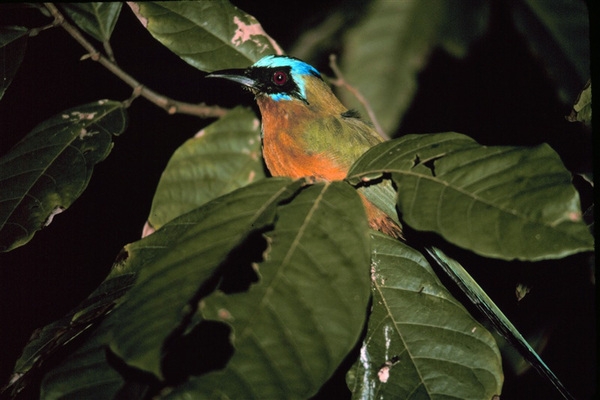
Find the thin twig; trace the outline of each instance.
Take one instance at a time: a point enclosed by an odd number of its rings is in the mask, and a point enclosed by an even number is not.
[[[116,61],[112,48],[109,41],[107,40],[105,41],[103,41],[103,46],[104,50],[110,61],[114,63],[115,64],[117,64]]]
[[[197,116],[204,118],[213,118],[220,117],[226,114],[230,110],[216,106],[208,106],[204,104],[194,104],[177,101],[155,92],[142,84],[124,71],[121,68],[104,56],[89,43],[77,28],[69,23],[60,12],[53,3],[43,3],[55,19],[55,25],[59,25],[69,33],[88,53],[89,58],[99,63],[128,85],[134,89],[134,97],[138,95],[145,98],[151,102],[167,111],[170,115],[178,113]],[[133,98],[129,98],[130,103]]]
[[[337,64],[337,58],[335,54],[330,54],[330,67],[335,75],[336,79],[332,80],[331,79],[331,83],[339,87],[343,87],[350,91],[363,106],[367,112],[368,115],[376,130],[379,134],[385,141],[390,139],[381,126],[378,121],[375,114],[366,98],[360,93],[360,91],[348,83],[343,76]]]
[[[52,23],[39,27],[30,29],[28,33],[29,36],[32,37],[36,36],[41,32],[48,29],[56,27],[60,23],[56,18]]]

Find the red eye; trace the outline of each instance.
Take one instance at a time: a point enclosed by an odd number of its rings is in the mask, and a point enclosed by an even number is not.
[[[287,74],[285,72],[281,71],[277,71],[273,74],[272,81],[277,85],[283,85],[287,82],[288,78]]]

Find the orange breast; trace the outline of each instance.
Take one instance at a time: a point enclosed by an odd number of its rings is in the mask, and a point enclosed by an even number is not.
[[[279,106],[272,100],[266,97],[259,97],[257,101],[261,110],[263,130],[263,155],[266,165],[273,176],[287,176],[292,178],[311,177],[327,181],[341,180],[346,177],[347,170],[325,154],[310,152],[303,139],[302,130],[310,117],[305,106],[301,103],[289,102],[283,107]]]

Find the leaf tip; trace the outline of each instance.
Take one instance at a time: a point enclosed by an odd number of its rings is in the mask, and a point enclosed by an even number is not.
[[[148,19],[141,14],[139,4],[138,4],[134,2],[127,2],[127,3],[132,10],[135,15],[143,26],[145,28],[149,27],[148,26]]]
[[[144,238],[150,235],[156,231],[156,230],[149,221],[146,221],[143,228],[141,237]]]

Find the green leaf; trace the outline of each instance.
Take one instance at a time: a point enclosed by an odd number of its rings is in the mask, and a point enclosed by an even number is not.
[[[490,1],[453,0],[451,1],[446,0],[437,12],[445,14],[440,22],[440,26],[436,33],[436,37],[440,45],[448,52],[456,57],[462,58],[467,55],[471,44],[483,36],[489,28],[490,6]]]
[[[89,383],[91,391],[96,383],[87,380],[91,370],[105,367],[101,361],[105,354],[109,336],[105,335],[108,325],[102,321],[108,312],[121,301],[123,295],[132,287],[137,275],[142,268],[170,251],[177,241],[203,217],[202,213],[191,213],[182,215],[170,222],[159,231],[133,243],[126,245],[115,263],[109,275],[89,297],[65,316],[40,330],[33,335],[16,364],[8,391],[17,393],[39,374],[46,361],[57,353],[67,355],[75,350],[75,354],[69,355],[58,367],[58,372],[52,369],[45,381],[43,390],[49,392],[48,397],[57,394],[78,396],[79,390],[84,389]],[[73,346],[73,340],[85,331],[94,330],[81,349]],[[69,370],[69,374],[62,373]],[[99,321],[102,325],[97,327]],[[106,370],[107,375],[112,374]]]
[[[92,294],[64,317],[46,326],[30,340],[16,364],[14,371],[15,376],[21,376],[53,354],[55,350],[64,346],[83,331],[89,328],[90,324],[102,319],[133,285],[140,270],[146,265],[151,263],[169,251],[185,233],[198,222],[199,213],[188,213],[177,218],[166,225],[159,231],[140,240],[126,245],[113,266],[111,272]]]
[[[12,81],[24,57],[28,36],[28,29],[23,27],[14,26],[12,27],[0,27],[0,99],[1,99]]]
[[[554,374],[506,316],[502,312],[485,292],[463,267],[456,261],[448,257],[439,249],[433,248],[429,253],[466,295],[469,299],[490,321],[498,332],[513,346],[517,349],[520,353],[541,375],[546,377],[562,395],[566,399],[574,399]]]
[[[304,181],[291,182],[288,178],[262,180],[217,199],[187,214],[185,218],[192,219],[197,222],[182,235],[175,238],[173,246],[160,257],[144,266],[135,285],[121,304],[110,317],[116,321],[110,348],[128,364],[162,378],[161,364],[163,343],[167,338],[193,310],[189,303],[196,303],[194,299],[203,282],[213,275],[218,266],[224,262],[229,253],[239,245],[251,232],[263,229],[274,222],[276,204],[294,195]]]
[[[546,144],[531,148],[519,147],[492,147],[482,146],[466,136],[455,133],[410,135],[375,146],[365,153],[354,165],[348,175],[351,182],[356,184],[364,177],[374,178],[377,174],[390,173],[398,188],[398,206],[404,221],[415,229],[437,232],[450,242],[486,256],[507,259],[537,260],[555,258],[593,249],[593,238],[582,220],[578,194],[571,182],[571,175],[565,168],[557,154]]]
[[[304,189],[293,201],[278,208],[278,219],[274,230],[266,233],[270,246],[266,254],[266,260],[256,267],[260,279],[246,292],[226,294],[218,290],[203,300],[199,310],[203,318],[227,322],[233,329],[231,339],[236,351],[225,368],[190,380],[165,397],[169,399],[204,399],[227,398],[262,399],[307,398],[317,392],[356,343],[362,331],[369,297],[369,242],[366,218],[360,199],[350,186],[341,181],[328,184],[318,184]]]
[[[469,43],[483,33],[488,13],[487,2],[429,0],[410,0],[398,1],[376,0],[369,3],[367,11],[359,23],[349,31],[344,40],[344,49],[340,64],[346,80],[364,96],[371,107],[384,131],[391,134],[397,128],[417,89],[417,74],[425,65],[428,57],[434,46],[441,42],[456,55],[464,55]],[[339,91],[340,98],[348,107],[359,110],[362,115],[368,115],[356,97],[348,91]]]
[[[33,333],[16,364],[10,382],[3,390],[15,396],[25,388],[34,384],[42,372],[46,372],[48,361],[52,360],[50,364],[72,352],[81,341],[82,334],[94,330],[98,324],[132,285],[135,279],[135,274],[121,269],[120,274],[112,274],[83,302],[77,307],[58,320]],[[66,376],[62,375],[57,385],[62,388],[78,385],[77,381],[83,379],[77,374],[88,368],[87,354],[82,360],[79,356],[74,356],[68,362],[70,366],[64,368],[71,369],[73,373]],[[88,343],[94,341],[98,332],[94,332],[91,338],[86,336],[84,348],[97,345]],[[105,348],[99,348],[102,358],[105,353]],[[93,356],[98,359],[100,355]]]
[[[592,125],[592,84],[590,79],[586,85],[579,95],[574,105],[570,115],[566,118],[571,122],[580,121],[590,128]]]
[[[112,135],[117,135],[123,132],[126,126],[126,112],[121,102],[102,100],[65,111],[47,120],[36,127],[7,154],[0,159],[0,251],[8,251],[27,243],[33,236],[35,232],[50,224],[54,217],[65,210],[81,195],[90,180],[94,165],[106,158],[112,147]]]
[[[490,399],[501,392],[503,377],[500,353],[491,334],[473,318],[439,281],[423,256],[415,250],[400,242],[382,234],[373,232],[372,237],[372,258],[371,283],[373,295],[373,304],[366,335],[358,359],[347,375],[347,382],[355,399],[414,399],[418,398],[437,399],[447,398],[466,399]]]
[[[92,2],[90,3],[63,3],[59,5],[74,22],[83,30],[100,42],[107,42],[109,41],[121,11],[122,3],[118,2]]]
[[[529,43],[531,50],[544,64],[557,85],[560,97],[566,103],[572,103],[583,86],[590,76],[590,65],[589,18],[588,7],[585,2],[565,0],[520,0],[511,3],[510,9],[515,26]]]
[[[266,55],[277,53],[282,55],[282,51],[274,40],[266,34],[257,20],[225,0],[215,0],[196,2],[148,2],[130,3],[130,6],[142,24],[157,40],[194,67],[204,71],[211,72],[217,69],[232,68],[245,68]]]
[[[51,370],[45,375],[41,386],[40,399],[47,400],[75,400],[79,399],[100,400],[113,399],[125,382],[123,377],[108,362],[106,358],[107,350],[107,343],[109,339],[111,328],[110,324],[103,324],[80,347],[63,362]]]
[[[254,114],[250,110],[239,107],[231,111],[225,116],[201,131],[175,151],[160,179],[153,201],[149,219],[151,226],[157,229],[175,217],[183,214],[221,195],[265,177],[261,154],[260,123]]]

